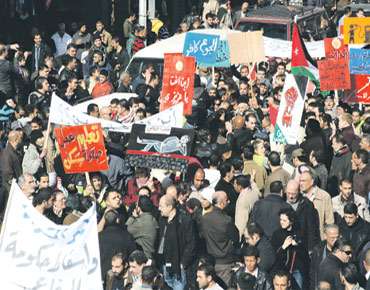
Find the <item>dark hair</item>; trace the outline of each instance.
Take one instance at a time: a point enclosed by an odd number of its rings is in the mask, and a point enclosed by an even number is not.
[[[80,201],[79,210],[81,213],[85,213],[93,204],[94,202],[92,198],[93,197],[87,196],[83,196],[85,197],[82,197]]]
[[[348,203],[344,206],[344,214],[352,214],[357,215],[358,213],[358,208],[356,204],[352,202]]]
[[[43,85],[44,82],[49,80],[46,79],[48,78],[42,77],[38,77],[35,81],[35,86],[36,90],[42,89]]]
[[[282,215],[286,215],[291,223],[294,224],[294,223],[296,219],[296,214],[294,210],[295,209],[289,208],[284,208],[279,211],[279,216]]]
[[[318,163],[324,163],[325,161],[325,154],[323,150],[319,149],[317,150],[312,150],[311,153],[312,151],[312,156],[315,158]]]
[[[261,238],[264,234],[264,232],[262,228],[259,224],[255,223],[252,223],[247,226],[247,231],[250,236],[255,235],[253,234],[258,234]]]
[[[69,43],[67,46],[66,50],[70,50],[68,49],[73,48],[77,50],[77,45],[74,43]]]
[[[253,160],[253,155],[254,153],[253,146],[249,145],[245,147],[244,147],[243,151],[243,155],[246,161],[247,160]]]
[[[250,257],[252,256],[256,258],[256,260],[259,256],[259,249],[258,251],[257,247],[253,246],[246,246],[248,247],[243,247],[241,251],[242,256],[245,257]]]
[[[141,276],[142,282],[148,285],[150,285],[154,284],[155,281],[160,275],[159,271],[153,266],[149,265],[151,266],[144,266],[142,270]]]
[[[336,142],[341,144],[344,145],[346,144],[346,142],[343,134],[339,133],[338,133],[334,136],[333,140],[334,138]]]
[[[205,255],[200,257],[198,261],[198,265],[202,265],[206,264],[210,265],[214,267],[216,263],[216,261],[214,257],[208,254]]]
[[[334,242],[334,243],[332,247],[332,252],[334,253],[339,250],[341,250],[346,246],[351,246],[349,242],[347,242],[344,238],[340,237]]]
[[[89,70],[89,75],[91,76],[94,72],[99,71],[100,74],[100,68],[97,66],[92,66]]]
[[[232,165],[230,163],[226,162],[225,162],[221,164],[219,168],[220,173],[222,178],[224,178],[228,172],[230,172],[232,168]]]
[[[340,272],[341,274],[344,278],[349,284],[355,284],[359,282],[359,274],[355,265],[351,263],[347,264],[344,264],[341,269]]]
[[[246,188],[250,188],[251,186],[251,184],[250,175],[240,175],[235,178],[235,180],[236,184],[240,186],[244,189]]]
[[[44,188],[38,191],[36,195],[34,195],[32,202],[32,204],[34,207],[41,204],[45,201],[48,202],[50,198],[54,195],[52,189],[49,187],[45,188]]]
[[[144,252],[139,250],[135,250],[129,255],[128,260],[130,262],[135,262],[139,265],[143,265],[144,264],[148,261],[148,259],[144,253]]]
[[[242,272],[239,276],[237,280],[237,284],[239,289],[242,290],[247,290],[254,289],[256,285],[257,279],[256,281],[256,277],[248,273],[244,272]]]
[[[243,170],[243,166],[244,164],[242,159],[238,158],[234,158],[232,161],[232,166],[233,164],[234,169],[239,171]]]
[[[94,109],[99,107],[98,106],[98,105],[94,103],[90,103],[87,107],[87,114],[89,115],[96,110]]]
[[[357,149],[359,150],[355,151],[356,156],[361,160],[363,164],[368,164],[369,154],[366,150],[362,149]]]
[[[110,210],[106,212],[105,212],[104,216],[105,222],[105,226],[114,225],[119,223],[119,214],[114,210]]]
[[[115,98],[111,100],[110,103],[111,105],[115,104],[113,105],[119,105],[120,103],[119,99]]]
[[[117,42],[120,46],[123,46],[123,42],[122,38],[119,37],[119,36],[115,36],[112,38],[112,42],[113,41]]]
[[[137,167],[135,170],[135,176],[138,177],[149,177],[150,175],[150,170],[148,168],[144,167]]]
[[[280,194],[283,189],[283,185],[281,181],[273,181],[270,185],[270,193]]]
[[[139,196],[139,198],[137,204],[141,211],[146,212],[152,212],[154,207],[153,204],[148,196]]]
[[[276,277],[287,277],[288,281],[290,281],[290,276],[289,272],[285,271],[287,270],[280,269],[274,272],[272,280]]]
[[[194,209],[199,208],[201,207],[201,205],[200,201],[196,198],[191,198],[186,201],[186,207],[192,210],[196,210]]]
[[[269,155],[268,156],[268,161],[270,162],[271,166],[280,166],[281,164],[280,154],[279,153],[275,151],[271,151]]]
[[[342,185],[343,183],[347,183],[352,185],[353,183],[350,179],[346,178],[344,178],[340,180],[339,184]]]
[[[207,276],[211,276],[213,280],[214,279],[216,275],[215,271],[214,266],[213,266],[209,264],[206,263],[201,265],[197,268],[197,271],[205,272],[203,273]]]

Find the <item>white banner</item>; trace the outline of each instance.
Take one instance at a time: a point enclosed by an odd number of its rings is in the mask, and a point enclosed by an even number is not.
[[[54,93],[51,100],[50,113],[49,117],[51,123],[62,125],[70,126],[97,123],[101,123],[102,128],[111,131],[130,133],[131,131],[132,124],[116,122],[93,117],[81,112],[79,107],[72,106],[65,102]],[[184,123],[183,110],[183,103],[180,103],[175,106],[147,118],[138,122],[140,124],[146,124],[150,127],[152,131],[156,131],[157,133],[166,132],[172,127],[182,128]]]
[[[51,123],[70,126],[88,124],[96,123],[100,123],[103,129],[106,129],[112,131],[127,133],[131,131],[131,124],[124,124],[116,122],[93,117],[86,114],[78,111],[74,109],[75,108],[64,101],[55,94],[53,94],[52,97],[51,102],[49,119]]]
[[[274,140],[277,141],[289,144],[296,144],[297,142],[298,135],[301,119],[303,113],[304,105],[305,91],[302,95],[297,85],[295,78],[292,74],[287,74],[282,94],[276,123],[275,130]]]
[[[1,289],[12,290],[29,290],[33,289],[44,290],[102,290],[102,285],[96,213],[95,205],[90,208],[79,220],[69,226],[56,225],[38,212],[22,192],[18,185],[13,181],[4,221],[0,238],[0,255]]]
[[[99,106],[99,108],[106,107],[104,106],[109,106],[111,101],[114,99],[116,99],[120,100],[124,99],[128,100],[133,97],[137,97],[137,94],[131,93],[114,93],[108,95],[93,99],[83,102],[74,106],[73,107],[80,112],[87,113],[87,108],[89,104],[93,103]]]

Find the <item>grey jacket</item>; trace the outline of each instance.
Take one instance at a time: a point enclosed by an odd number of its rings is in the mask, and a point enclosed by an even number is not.
[[[157,222],[155,218],[153,217],[151,213],[142,213],[139,217],[135,218],[136,217],[130,217],[126,223],[128,232],[132,235],[135,241],[143,250],[148,259],[152,258],[155,251],[155,243],[157,236],[157,231],[159,227]]]

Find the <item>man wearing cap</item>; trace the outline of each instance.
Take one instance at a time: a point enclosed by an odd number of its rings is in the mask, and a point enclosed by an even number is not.
[[[215,192],[215,190],[209,186],[201,190],[200,193],[201,198],[200,199],[201,205],[203,209],[202,215],[204,215],[212,211],[213,207],[212,202],[212,197]]]

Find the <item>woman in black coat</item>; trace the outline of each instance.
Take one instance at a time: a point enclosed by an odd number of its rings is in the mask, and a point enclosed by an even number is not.
[[[309,265],[309,257],[307,251],[303,245],[302,240],[295,226],[295,211],[291,208],[280,210],[280,228],[274,232],[271,239],[271,243],[276,253],[276,260],[273,268],[275,271],[283,269],[291,273],[294,281],[293,282],[297,287],[299,289],[308,289],[307,281]]]

